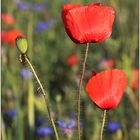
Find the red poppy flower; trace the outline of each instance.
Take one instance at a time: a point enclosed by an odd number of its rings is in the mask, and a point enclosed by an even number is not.
[[[139,87],[139,83],[138,85],[139,81],[139,70],[138,69],[134,69],[133,72],[132,76],[133,76],[131,84],[131,88],[135,91],[138,91]]]
[[[72,67],[78,64],[79,61],[77,55],[73,54],[69,56],[68,56],[67,60],[67,64],[71,67]]]
[[[99,67],[108,68],[112,68],[114,65],[114,61],[110,59],[109,60],[103,59],[101,62],[100,60]]]
[[[114,20],[115,16],[115,12],[111,7],[105,6],[101,6],[100,3],[96,3],[85,6],[74,4],[67,4],[63,6],[62,13],[62,17],[65,28],[67,33],[72,40],[76,43],[84,43],[91,42],[96,43],[101,42],[110,37],[110,36],[112,32],[112,27]]]
[[[2,42],[7,44],[8,43],[7,39],[8,33],[7,31],[3,31],[2,29],[1,36],[1,40]]]
[[[3,23],[6,24],[13,25],[15,22],[15,18],[14,20],[13,16],[6,14],[2,14],[1,17]]]
[[[91,77],[91,78],[88,82],[86,86],[86,90],[88,94],[88,95],[95,104],[100,108],[104,110],[104,109],[108,110],[116,108],[120,101],[124,93],[125,88],[127,83],[127,79],[125,73],[122,71],[118,69],[113,69],[115,70],[107,70],[99,73]]]
[[[1,35],[2,41],[3,43],[11,45],[11,47],[15,47],[16,43],[16,39],[19,35],[20,36],[24,37],[23,33],[17,30],[11,30],[9,31],[3,31],[2,33],[2,37]]]

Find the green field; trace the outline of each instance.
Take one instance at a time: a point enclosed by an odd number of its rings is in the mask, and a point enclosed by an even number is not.
[[[61,16],[62,6],[65,4],[72,3],[86,5],[96,2],[95,0],[91,1],[85,0],[40,0],[2,0],[1,7],[1,13],[2,17],[1,26],[2,41],[1,46],[1,112],[1,128],[2,140],[56,140],[51,123],[48,118],[48,114],[46,111],[46,105],[40,88],[27,62],[25,64],[21,63],[21,59],[19,59],[20,53],[13,41],[14,41],[15,32],[11,35],[7,33],[14,30],[20,32],[27,39],[28,45],[27,54],[47,94],[52,116],[54,119],[60,140],[78,140],[77,135],[77,116],[77,96],[80,77],[81,76],[86,44],[76,44],[70,39],[65,30]],[[113,7],[115,11],[115,19],[110,37],[101,43],[90,43],[89,51],[86,66],[81,95],[81,140],[99,140],[101,126],[103,115],[103,111],[96,106],[87,95],[85,87],[93,72],[98,73],[102,71],[117,68],[123,70],[126,74],[128,80],[124,95],[119,105],[115,109],[107,111],[107,114],[103,136],[103,140],[139,140],[139,105],[138,73],[139,65],[138,59],[139,55],[138,40],[138,0],[125,0],[121,1],[117,0],[101,0],[102,5]],[[13,18],[12,22],[10,19],[5,21],[4,15],[9,15]],[[113,128],[108,128],[111,122],[115,123]],[[73,61],[68,57],[74,56]],[[11,43],[7,41],[11,39]]]

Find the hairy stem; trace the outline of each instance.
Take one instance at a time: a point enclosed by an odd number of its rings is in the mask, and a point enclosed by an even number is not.
[[[50,119],[55,133],[56,139],[57,140],[59,140],[58,133],[53,119],[51,115],[51,113],[49,105],[49,101],[46,93],[37,75],[30,61],[25,54],[25,59],[28,64],[30,67],[32,71],[32,72],[36,79],[39,85],[45,100],[47,110],[48,116],[49,114],[49,119]]]
[[[106,113],[107,110],[104,110],[103,119],[102,123],[100,136],[100,140],[102,140],[104,127],[105,125]]]
[[[84,76],[85,68],[88,54],[89,44],[90,43],[87,43],[86,48],[84,59],[83,65],[82,68],[82,73],[79,83],[78,93],[77,104],[77,114],[78,112],[77,116],[77,120],[78,134],[78,140],[80,140],[81,133],[80,132],[80,99],[82,87],[82,84]]]

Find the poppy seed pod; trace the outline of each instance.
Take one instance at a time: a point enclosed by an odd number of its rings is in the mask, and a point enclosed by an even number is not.
[[[101,6],[100,3],[95,3],[87,6],[85,6],[74,4],[67,4],[63,6],[62,13],[62,18],[65,28],[66,31],[69,36],[75,43],[79,43],[82,44],[90,42],[97,43],[102,42],[106,39],[109,38],[112,32],[112,27],[114,20],[115,16],[115,12],[111,7],[105,6]]]
[[[104,110],[108,110],[116,108],[117,106],[120,102],[125,90],[127,82],[127,80],[126,76],[124,72],[118,69],[113,69],[115,70],[107,70],[99,73],[91,77],[88,82],[86,86],[86,90],[88,95],[95,104],[100,108]]]
[[[21,53],[25,54],[28,48],[27,40],[25,38],[21,37],[17,37],[16,40],[16,45]]]

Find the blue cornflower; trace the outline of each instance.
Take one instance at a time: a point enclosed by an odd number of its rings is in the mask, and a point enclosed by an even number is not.
[[[7,111],[6,114],[7,117],[12,119],[16,116],[17,112],[15,109],[14,109]]]
[[[23,1],[17,3],[17,7],[22,10],[29,10],[31,8],[31,4]]]
[[[40,3],[42,4],[35,3],[31,4],[33,3],[29,3],[24,1],[21,1],[17,3],[17,7],[21,10],[31,10],[35,11],[40,12],[44,11],[47,7],[47,3]]]
[[[37,125],[41,125],[46,122],[50,120],[47,118],[40,118],[38,119],[37,120]]]
[[[36,27],[36,31],[39,32],[43,32],[44,30],[49,29],[55,25],[55,23],[56,23],[54,19],[50,19],[49,21],[43,21],[38,23]]]
[[[56,123],[62,130],[66,135],[68,137],[72,137],[74,130],[77,126],[77,124],[76,120],[72,117],[70,117],[70,119],[68,123],[65,122],[61,120],[57,120]]]
[[[47,5],[45,4],[32,4],[31,9],[34,11],[40,12],[44,11],[47,7]]]
[[[108,132],[113,133],[114,133],[119,129],[121,128],[121,124],[120,124],[117,122],[110,122],[107,124],[107,128]]]
[[[22,69],[20,73],[22,77],[26,79],[31,78],[33,74],[32,73],[32,72],[27,69]]]
[[[77,123],[73,117],[70,117],[69,123],[67,125],[68,128],[76,128],[77,127]],[[81,125],[81,124],[80,123],[80,125]]]
[[[43,137],[48,136],[52,136],[54,132],[52,128],[50,127],[46,127],[45,126],[37,128],[37,132],[36,130],[38,136]]]
[[[59,127],[63,128],[67,128],[67,124],[65,122],[61,120],[57,120],[56,123]]]
[[[76,126],[76,122],[72,116],[67,124],[66,122],[65,122],[61,120],[57,120],[56,123],[59,127],[64,128],[69,128],[69,129],[77,127]]]

